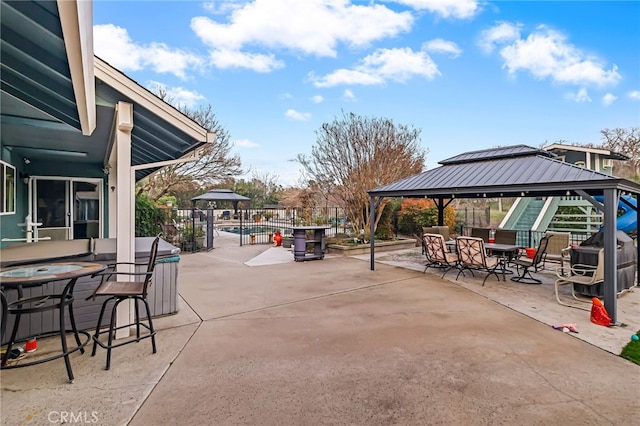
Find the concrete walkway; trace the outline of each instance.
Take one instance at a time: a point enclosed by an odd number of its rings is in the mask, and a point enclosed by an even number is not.
[[[473,280],[456,283],[412,268],[391,265],[394,257],[378,262],[375,271],[370,271],[368,260],[327,256],[324,261],[292,262],[285,249],[260,246],[238,247],[236,239],[222,231],[212,252],[184,255],[180,263],[179,287],[182,300],[179,314],[158,319],[158,353],[152,355],[148,340],[114,350],[111,371],[104,371],[104,350],[95,357],[77,354],[72,358],[76,381],[68,385],[62,360],[23,369],[2,371],[1,413],[3,425],[60,423],[61,416],[84,415],[84,422],[102,425],[162,425],[167,424],[250,425],[505,424],[635,424],[640,410],[640,367],[607,351],[550,327],[463,286],[473,286]],[[489,280],[485,287],[496,288],[513,284]],[[48,342],[39,343],[38,351],[46,351]],[[587,333],[586,323],[579,331]]]

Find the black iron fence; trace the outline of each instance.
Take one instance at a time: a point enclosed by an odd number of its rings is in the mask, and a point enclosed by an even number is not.
[[[523,247],[537,247],[540,241],[546,233],[542,231],[524,230],[516,230],[516,244]],[[590,237],[594,233],[577,230],[576,232],[572,231],[570,234],[570,244],[574,244],[578,245],[582,242]],[[472,226],[462,226],[460,230],[460,235],[470,236],[471,232]]]
[[[214,246],[215,236],[222,232],[237,234],[239,245],[258,244],[273,244],[273,236],[277,232],[284,236],[293,235],[292,228],[296,226],[319,225],[327,227],[326,235],[333,235],[347,232],[348,228],[342,209],[335,207],[324,208],[290,208],[276,209],[272,208],[231,210],[215,209],[174,209],[164,227],[164,238],[185,252],[190,252],[202,250],[211,250]]]
[[[463,208],[459,208],[455,210],[457,224],[463,224],[466,226],[473,227],[486,228],[490,226],[491,220],[491,211],[489,207],[485,208],[469,208],[465,207]]]

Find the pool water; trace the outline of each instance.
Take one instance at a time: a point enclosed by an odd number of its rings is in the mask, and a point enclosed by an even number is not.
[[[242,229],[242,233],[239,226],[230,226],[228,227],[223,227],[219,229],[222,231],[239,234],[241,233],[244,235],[263,233],[273,233],[280,228],[276,228],[267,226],[253,226]]]

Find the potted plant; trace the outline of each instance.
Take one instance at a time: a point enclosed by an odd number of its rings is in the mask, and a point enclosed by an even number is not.
[[[204,247],[204,231],[202,226],[197,226],[194,234],[194,227],[190,224],[186,224],[182,232],[183,240],[182,246],[183,250],[187,252],[193,251],[200,247]]]
[[[284,234],[282,237],[282,246],[285,248],[291,248],[293,243],[293,235],[289,234]]]
[[[202,226],[197,226],[195,229],[195,233],[196,247],[197,249],[202,248],[204,248],[205,244],[205,232]]]

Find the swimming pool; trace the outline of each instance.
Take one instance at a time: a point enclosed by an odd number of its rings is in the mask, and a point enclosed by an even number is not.
[[[281,228],[277,228],[268,226],[254,226],[243,228],[241,233],[240,226],[229,226],[225,227],[221,227],[219,230],[232,233],[245,235],[254,234],[270,234],[280,229]]]

